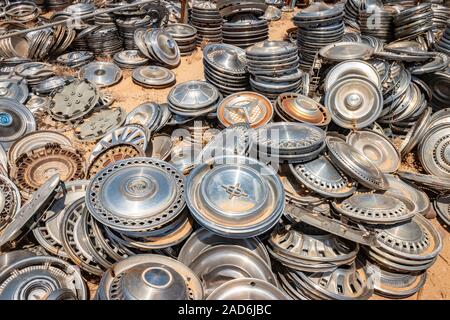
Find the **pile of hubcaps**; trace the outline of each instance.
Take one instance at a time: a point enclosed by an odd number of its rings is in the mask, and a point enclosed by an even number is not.
[[[299,60],[296,46],[288,42],[280,41],[265,41],[256,44],[246,49],[246,57],[248,66],[248,70],[251,76],[250,81],[250,85],[253,90],[261,93],[271,99],[275,100],[279,94],[286,92],[296,92],[300,89],[302,74],[299,70]]]
[[[92,62],[82,67],[79,71],[79,78],[87,80],[92,83],[100,87],[104,87],[111,86],[117,83],[121,80],[122,76],[122,72],[120,68],[113,63],[103,62]]]
[[[203,52],[204,75],[206,80],[218,88],[220,92],[226,95],[247,90],[249,86],[249,81],[245,51],[244,50],[234,46],[225,44],[211,44],[204,47]]]
[[[162,88],[170,86],[175,83],[175,74],[170,70],[163,67],[157,66],[143,66],[137,68],[133,71],[132,76],[133,82],[143,87],[148,88]]]
[[[343,11],[344,7],[340,4],[334,6],[330,6],[322,2],[318,2],[312,4],[307,8],[295,14],[293,20],[294,24],[298,27],[297,41],[300,59],[300,67],[306,71],[312,66],[316,53],[323,47],[331,43],[340,41],[344,34]]]
[[[442,276],[433,267],[444,244],[442,233],[450,223],[450,90],[449,60],[450,36],[447,8],[443,4],[348,0],[345,4],[301,3],[302,11],[285,7],[278,23],[282,1],[243,0],[195,1],[182,20],[181,5],[163,0],[121,10],[124,1],[77,1],[71,6],[67,0],[0,1],[0,35],[25,29],[25,33],[0,40],[0,299],[79,300],[212,299],[367,299],[374,293],[392,298],[404,298],[419,292],[428,277]],[[291,17],[296,27],[283,31],[287,41],[280,41],[280,33],[268,31],[284,24]],[[56,25],[40,29],[42,24],[75,17],[70,26]],[[41,8],[68,8],[43,17]],[[99,286],[95,295],[87,290],[86,281]],[[114,8],[115,12],[96,14],[100,7]],[[436,215],[444,230],[428,221]],[[201,49],[202,55],[180,58]],[[79,18],[93,12],[95,17]]]
[[[275,172],[271,170],[262,163],[254,159],[237,156],[228,156],[221,158],[214,158],[195,168],[190,174],[186,184],[187,194],[186,200],[191,213],[198,222],[206,228],[220,235],[236,238],[244,238],[261,234],[273,227],[283,213],[284,203],[275,200],[284,197],[284,192],[281,182]]]
[[[96,299],[101,300],[199,300],[203,299],[203,290],[200,281],[190,268],[173,259],[158,255],[147,254],[145,255],[139,255],[128,258],[113,265],[111,269],[107,270],[100,281],[99,288],[96,295]]]
[[[252,146],[263,161],[266,160],[274,161],[277,157],[280,162],[300,163],[309,161],[315,158],[322,152],[325,147],[325,132],[320,128],[307,124],[285,122],[278,122],[276,123],[268,124],[257,129],[253,137]]]
[[[184,178],[178,170],[167,163],[150,158],[132,158],[113,163],[96,174],[92,179],[87,189],[86,205],[93,218],[98,221],[107,234],[122,245],[131,249],[158,249],[172,246],[184,240],[190,233],[192,229],[192,222],[183,211],[185,206],[184,197]]]
[[[116,53],[113,57],[114,63],[123,69],[134,69],[141,66],[147,65],[149,61],[149,59],[144,56],[140,53],[140,51],[132,49],[133,50],[126,50]]]
[[[196,47],[197,29],[187,24],[172,24],[164,28],[165,31],[169,33],[176,42],[180,50],[180,56],[186,56],[192,54]]]
[[[227,0],[219,0],[217,6],[221,15],[226,21],[224,22],[222,31],[223,37],[223,43],[230,44],[240,47],[245,48],[254,44],[260,41],[265,41],[268,37],[268,21],[261,17],[265,12],[267,6],[263,0],[247,0],[243,1]]]
[[[200,81],[189,81],[177,85],[172,88],[168,95],[169,109],[173,114],[175,114],[186,117],[194,117],[204,115],[215,112],[218,103],[221,98],[219,91],[212,85],[206,82]]]
[[[194,3],[192,8],[191,23],[197,30],[196,42],[198,46],[203,43],[218,43],[222,42],[222,30],[223,20],[219,12],[215,3],[208,1],[203,2],[198,2]]]
[[[134,34],[134,40],[141,53],[148,58],[160,64],[174,67],[178,65],[180,61],[180,50],[176,42],[167,31],[160,29],[144,30],[146,29],[137,29]]]

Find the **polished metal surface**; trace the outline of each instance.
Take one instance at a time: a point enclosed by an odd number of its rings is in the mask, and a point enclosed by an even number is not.
[[[60,181],[59,175],[54,175],[47,180],[34,194],[32,198],[25,203],[19,210],[12,220],[0,231],[0,246],[2,246],[8,242],[15,240],[20,234],[22,229],[28,222],[31,218],[39,218],[47,207],[47,206],[51,204],[57,191]]]
[[[16,100],[23,104],[27,100],[29,91],[26,80],[22,79],[0,79],[0,98],[8,98]]]
[[[175,85],[168,94],[169,110],[173,113],[187,117],[204,115],[215,111],[218,102],[220,98],[220,93],[212,84],[202,81],[188,81]]]
[[[435,126],[426,132],[422,138],[418,147],[418,155],[423,167],[425,171],[436,176],[450,178],[450,125],[446,124]]]
[[[204,288],[206,298],[217,288],[229,280],[247,278],[254,278],[266,281],[273,285],[277,286],[277,281],[268,264],[258,256],[251,251],[241,246],[228,245],[218,245],[207,249],[197,256],[189,266],[192,270],[199,278]]]
[[[326,92],[324,105],[329,109],[333,122],[342,127],[347,128],[360,129],[368,126],[375,122],[381,113],[383,106],[383,98],[380,90],[377,85],[361,75],[342,78],[337,82]]]
[[[121,80],[122,76],[122,72],[120,68],[113,63],[107,62],[92,62],[80,68],[78,75],[80,79],[85,79],[94,84],[100,87],[106,87],[111,86],[117,84]]]
[[[149,230],[157,227],[181,213],[184,207],[184,179],[181,173],[174,167],[168,163],[150,158],[133,158],[119,161],[100,171],[92,180],[88,188],[87,207],[94,218],[103,224],[119,230],[128,231]]]
[[[100,300],[168,300],[201,300],[203,297],[203,291],[201,283],[194,273],[187,267],[181,263],[173,259],[159,255],[153,254],[141,254],[126,259],[117,263],[105,272],[101,279],[97,293],[96,298]]]
[[[386,194],[394,195],[394,196],[398,195],[402,197],[405,197],[414,202],[417,208],[417,213],[426,216],[429,212],[431,208],[431,204],[428,195],[413,184],[406,182],[395,176],[390,174],[385,174],[389,184],[389,188],[386,192]]]
[[[391,173],[396,171],[400,167],[401,161],[400,155],[396,147],[387,138],[380,134],[370,131],[354,131],[347,136],[347,143],[352,146],[371,161],[378,169],[384,173]]]
[[[245,91],[230,95],[222,100],[217,107],[217,116],[222,125],[226,127],[230,126],[230,125],[244,122],[248,124],[253,128],[257,128],[268,123],[272,119],[274,111],[271,103],[265,96],[249,91]]]
[[[88,295],[88,290],[79,270],[75,267],[63,260],[58,258],[47,256],[32,256],[30,257],[25,257],[13,263],[7,272],[2,272],[0,279],[0,299],[5,300],[48,300],[52,299],[51,295],[60,290],[69,290],[73,298],[81,300],[87,299]]]
[[[387,190],[389,187],[388,183],[384,175],[369,159],[354,148],[340,139],[335,137],[327,137],[326,142],[332,162],[348,175],[363,185],[371,189],[380,190]]]
[[[133,72],[132,77],[134,82],[144,87],[149,88],[162,88],[171,86],[175,81],[175,74],[170,70],[163,67],[157,66],[143,66],[136,68]]]
[[[376,229],[379,247],[364,248],[369,259],[379,263],[394,271],[403,272],[420,272],[430,267],[434,262],[442,247],[442,239],[439,233],[431,223],[425,218],[419,215],[415,215],[411,221],[397,225],[391,227],[387,226]]]
[[[333,207],[340,213],[354,220],[369,224],[393,224],[410,220],[417,212],[416,204],[407,198],[397,195],[381,194],[375,193],[371,194],[363,193],[357,193],[339,203],[333,202]]]
[[[356,191],[356,184],[352,181],[340,170],[333,166],[326,156],[320,156],[319,158],[304,164],[290,165],[291,171],[300,183],[304,184],[308,188],[317,193],[323,196],[336,198],[347,197]]]
[[[339,42],[325,46],[319,50],[319,54],[324,58],[328,60],[336,62],[343,61],[351,59],[357,59],[366,60],[370,58],[374,51],[372,47],[363,43],[359,43],[347,42],[341,41],[343,42]]]
[[[377,71],[370,63],[360,60],[348,60],[341,62],[333,67],[327,74],[325,80],[324,86],[324,90],[327,91],[331,89],[334,85],[337,82],[344,77],[352,76],[356,75],[363,76],[371,80],[375,85],[379,87],[381,83],[380,77]]]
[[[0,98],[0,143],[5,150],[8,150],[10,145],[25,134],[36,130],[36,123],[32,113],[22,104],[16,100],[8,98]]]
[[[349,241],[345,241],[334,235],[307,225],[301,223],[294,225],[279,225],[271,235],[269,239],[270,251],[271,256],[285,266],[291,269],[308,272],[327,271],[331,271],[342,265],[352,263],[355,259],[359,249],[358,245]]]
[[[450,225],[450,197],[447,195],[442,195],[437,198],[436,199],[433,204],[436,211],[439,217],[448,225]]]
[[[280,197],[284,197],[284,189],[275,171],[257,160],[240,156],[224,156],[214,158],[194,168],[186,181],[186,202],[194,218],[207,229],[222,236],[233,238],[244,238],[261,234],[273,227],[281,215],[284,207],[284,202],[275,201]],[[264,172],[263,176],[257,173]]]
[[[415,3],[411,0],[298,1],[286,4],[281,0],[227,0],[186,2],[161,0],[118,1],[104,0],[0,0],[0,300],[287,300],[363,300],[375,294],[391,299],[430,298],[428,278],[440,295],[445,274],[439,267],[449,254],[443,248],[450,221],[450,118],[448,104],[450,97],[450,10],[442,0]]]
[[[217,288],[208,296],[207,300],[290,300],[285,293],[273,285],[261,280],[253,278],[246,279],[245,277],[241,279],[235,279],[227,282]]]
[[[270,266],[270,258],[264,244],[256,237],[244,239],[233,239],[220,236],[211,232],[201,227],[192,234],[182,247],[178,256],[178,260],[186,265],[190,265],[195,259],[199,255],[206,250],[217,245],[232,245],[241,246],[253,252],[265,261]]]
[[[331,116],[325,107],[316,101],[306,96],[295,93],[284,93],[279,96],[275,104],[275,109],[280,117],[286,120],[293,121],[291,120],[308,123],[319,126],[327,126],[331,121]]]

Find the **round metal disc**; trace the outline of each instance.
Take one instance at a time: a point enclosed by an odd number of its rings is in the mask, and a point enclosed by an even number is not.
[[[28,97],[29,92],[26,80],[8,79],[0,79],[0,98],[8,98],[17,100],[21,103],[25,103]]]
[[[168,86],[175,82],[175,74],[170,70],[166,68],[158,66],[144,66],[136,68],[133,72],[132,78],[140,84],[147,86],[163,87]]]
[[[121,80],[122,76],[122,72],[120,68],[113,63],[107,62],[92,62],[80,68],[78,75],[80,79],[85,79],[95,84],[100,87],[104,87],[111,86],[117,83]]]
[[[356,184],[349,180],[339,169],[335,168],[325,156],[321,156],[318,158],[304,164],[290,165],[291,171],[300,182],[313,191],[325,197],[335,197],[333,198],[347,197],[356,191]]]
[[[217,116],[220,122],[226,127],[227,127],[233,124],[242,123],[248,123],[252,128],[256,128],[266,124],[272,119],[274,110],[270,101],[262,95],[254,92],[246,91],[241,92],[230,95],[221,101],[217,109]]]
[[[100,171],[93,178],[88,188],[86,203],[89,210],[93,217],[103,224],[117,230],[128,231],[150,230],[160,226],[180,214],[184,208],[184,179],[182,174],[173,166],[166,162],[150,158],[131,158],[116,162]]]
[[[397,171],[401,163],[400,155],[395,146],[386,138],[382,135],[372,131],[352,131],[347,137],[347,143],[352,146],[371,161],[379,170],[385,173],[391,173]]]
[[[186,184],[187,191],[186,202],[194,218],[207,229],[222,236],[233,238],[244,238],[260,234],[271,228],[278,220],[284,207],[284,202],[274,200],[284,197],[284,189],[276,173],[269,167],[254,159],[240,156],[225,156],[213,158],[199,165],[193,169],[188,178]]]
[[[389,187],[388,183],[384,175],[367,157],[363,155],[357,150],[337,137],[326,137],[326,142],[332,162],[351,177],[363,185],[371,189],[380,190],[387,190]]]
[[[263,259],[270,266],[270,258],[264,245],[257,237],[244,239],[233,239],[222,237],[203,228],[200,228],[193,233],[184,244],[179,253],[178,260],[186,265],[190,265],[194,261],[197,256],[209,248],[216,245],[234,245],[241,246],[248,249]]]
[[[151,45],[152,50],[156,57],[164,63],[170,66],[177,66],[180,61],[180,51],[177,44],[170,34],[162,29],[156,29],[151,31],[150,39]]]
[[[265,263],[262,259],[251,251],[243,247],[234,245],[217,245],[207,249],[197,256],[189,266],[198,277],[202,280],[204,287],[206,296],[208,296],[218,287],[229,280],[245,278],[255,278],[263,280],[277,286],[277,281],[275,276],[272,272],[270,266]]]
[[[34,217],[38,218],[47,207],[53,200],[60,182],[59,175],[54,175],[47,180],[33,195],[33,198],[26,202],[17,213],[14,218],[0,233],[0,246],[3,246],[7,242],[15,240],[19,235],[22,228],[26,225],[28,221]]]
[[[436,199],[434,203],[434,207],[439,217],[449,226],[450,226],[450,196],[448,195],[442,195],[437,198]]]
[[[14,163],[19,156],[23,154],[42,147],[49,143],[56,143],[61,145],[72,146],[71,140],[67,137],[55,131],[41,130],[29,133],[17,140],[11,145],[8,151],[8,158],[10,163]]]
[[[393,224],[410,220],[417,212],[417,208],[415,204],[407,198],[400,197],[397,195],[379,194],[375,193],[371,194],[362,193],[360,194],[355,194],[338,204],[338,203],[333,202],[334,208],[340,213],[352,219],[370,224]]]
[[[442,124],[434,127],[427,131],[422,139],[418,148],[418,156],[426,172],[439,177],[445,177],[450,178],[450,124]]]
[[[284,93],[278,96],[277,103],[277,108],[279,108],[288,116],[297,121],[304,122],[319,126],[325,126],[329,124],[331,120],[331,117],[327,109],[322,105],[309,97],[294,93]]]
[[[390,186],[386,193],[387,194],[394,195],[398,195],[407,198],[416,204],[418,213],[425,216],[430,210],[431,206],[430,200],[427,194],[416,187],[412,184],[409,184],[394,176],[395,175],[387,174],[385,175]]]
[[[190,300],[199,300],[203,299],[203,289],[200,281],[191,269],[174,259],[160,255],[154,254],[141,254],[124,259],[117,263],[104,273],[100,282],[96,297],[100,300]]]
[[[241,279],[236,279],[228,281],[217,288],[208,296],[207,300],[289,300],[285,293],[273,285],[263,280],[251,278],[243,278]]]
[[[22,104],[16,100],[7,98],[0,98],[0,143],[6,151],[9,148],[10,144],[27,133],[36,130],[36,125],[33,114]]]
[[[347,42],[337,42],[326,46],[319,50],[319,54],[324,58],[331,61],[342,61],[351,59],[355,59],[368,60],[375,50],[369,45],[363,43]]]
[[[357,76],[353,76],[344,78],[337,82],[326,92],[325,99],[325,106],[329,109],[333,121],[338,125],[344,128],[354,128],[358,129],[366,127],[372,124],[379,116],[383,107],[383,98],[380,89],[372,82],[365,77]]]
[[[219,93],[217,89],[212,85],[206,82],[200,81],[189,81],[177,85],[172,88],[168,95],[168,99],[170,103],[182,109],[193,109],[204,108],[215,104],[219,97]]]
[[[105,136],[96,144],[92,150],[88,160],[90,162],[106,149],[116,144],[129,143],[135,144],[145,151],[149,140],[147,131],[139,125],[130,124],[114,130],[110,132]]]
[[[332,68],[327,74],[325,80],[324,86],[324,90],[327,91],[331,89],[334,85],[344,77],[357,75],[362,76],[372,81],[377,87],[381,87],[381,82],[379,74],[374,67],[370,64],[364,61],[358,60],[349,60],[341,62]]]

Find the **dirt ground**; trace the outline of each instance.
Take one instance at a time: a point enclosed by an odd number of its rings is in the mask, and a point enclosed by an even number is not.
[[[410,300],[423,299],[450,299],[450,248],[449,231],[445,230],[435,218],[432,222],[437,228],[442,236],[444,244],[443,248],[436,262],[428,271],[428,277],[425,285],[419,293],[409,298]],[[161,89],[145,89],[133,83],[129,71],[124,71],[124,75],[122,81],[116,85],[105,90],[110,93],[115,97],[116,101],[114,105],[122,107],[128,112],[138,105],[146,101],[154,101],[160,103],[166,102],[168,93],[171,88]],[[184,82],[190,80],[204,80],[203,74],[202,53],[199,47],[193,55],[187,57],[183,57],[180,65],[174,69],[177,83]],[[282,40],[287,29],[294,26],[290,20],[290,14],[285,13],[280,21],[271,22],[270,27],[270,40]],[[405,162],[401,168],[410,167]],[[374,296],[373,299],[383,299],[382,297]],[[406,162],[411,162],[408,158]],[[416,171],[414,167],[410,169]]]

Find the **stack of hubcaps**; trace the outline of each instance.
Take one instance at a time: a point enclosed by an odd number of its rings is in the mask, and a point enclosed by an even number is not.
[[[309,69],[312,65],[316,54],[321,48],[331,43],[340,41],[344,35],[343,12],[344,6],[340,5],[330,6],[322,2],[316,2],[294,15],[293,22],[298,28],[297,42],[300,59],[300,67],[305,70],[309,71]]]
[[[148,88],[163,88],[168,87],[174,84],[176,79],[174,73],[170,70],[166,68],[158,66],[144,66],[136,68],[133,72],[132,75],[133,82],[143,87]]]
[[[246,123],[253,128],[257,128],[266,124],[271,121],[274,113],[273,107],[270,101],[264,96],[260,94],[248,91],[244,91],[230,95],[221,101],[221,102],[217,108],[217,117],[223,126],[228,127],[231,125],[241,123]]]
[[[213,44],[205,46],[203,50],[203,55],[204,75],[206,80],[217,87],[220,91],[222,93],[226,95],[247,90],[249,86],[249,81],[246,56],[244,50],[234,46],[225,44]]]
[[[130,158],[112,164],[97,173],[92,179],[87,190],[86,205],[93,218],[98,221],[100,228],[104,229],[108,237],[128,248],[145,250],[165,248],[176,244],[187,238],[192,230],[192,222],[183,211],[185,206],[184,195],[184,177],[176,168],[165,162],[150,158]]]
[[[295,163],[306,162],[316,158],[322,152],[325,147],[325,132],[320,128],[304,123],[276,122],[277,123],[268,124],[257,129],[254,135],[252,143],[252,147],[262,161],[275,161]]]
[[[284,203],[275,200],[284,197],[284,190],[276,172],[255,159],[239,156],[227,156],[210,159],[207,163],[198,165],[190,174],[186,184],[187,191],[186,200],[191,213],[198,222],[209,230],[225,237],[238,238],[244,238],[261,234],[273,227],[277,222],[283,211]]]
[[[173,87],[168,96],[169,108],[172,113],[182,116],[189,117],[194,117],[214,112],[221,97],[219,91],[212,85],[206,82],[200,81],[189,81],[177,85]]]
[[[256,44],[246,49],[246,55],[249,72],[251,76],[250,81],[250,85],[253,90],[261,93],[273,100],[277,98],[279,94],[286,92],[295,92],[299,90],[301,86],[301,82],[302,73],[298,71],[299,61],[297,53],[297,48],[291,43],[283,41],[265,41]]]
[[[229,44],[244,48],[248,47],[258,42],[266,40],[268,37],[268,24],[267,20],[258,18],[258,17],[252,14],[238,14],[227,21],[223,24],[223,28],[222,32],[223,36],[223,43]]]
[[[147,65],[149,61],[149,59],[144,56],[137,50],[127,50],[116,53],[113,57],[114,61],[114,63],[123,69],[134,69],[141,66]]]
[[[167,31],[160,29],[153,29],[149,30],[139,29],[134,32],[134,40],[141,53],[148,58],[160,64],[165,65],[170,67],[174,67],[178,65],[180,61],[180,50],[176,42]]]
[[[203,299],[203,291],[201,283],[193,271],[181,263],[173,259],[158,255],[148,254],[146,255],[137,255],[126,259],[117,263],[110,269],[105,272],[100,282],[96,297],[99,300],[199,300]]]
[[[359,246],[355,243],[350,242],[328,233],[303,224],[299,224],[287,227],[280,225],[271,235],[269,241],[270,255],[286,267],[295,270],[308,272],[327,271],[331,271],[342,265],[349,264],[354,261],[359,250]]]
[[[193,5],[191,18],[192,24],[197,30],[197,46],[204,42],[209,43],[218,43],[222,42],[222,29],[223,21],[221,16],[217,8],[216,4],[208,1],[209,2],[198,2]]]
[[[176,42],[180,50],[180,56],[186,56],[192,54],[196,48],[196,44],[197,32],[196,28],[191,26],[187,24],[172,24],[164,28],[165,31],[169,33]]]
[[[403,39],[401,38],[416,36],[425,33],[433,28],[433,12],[431,8],[431,3],[424,3],[417,6],[405,9],[398,13],[394,16],[395,34],[395,39]]]

